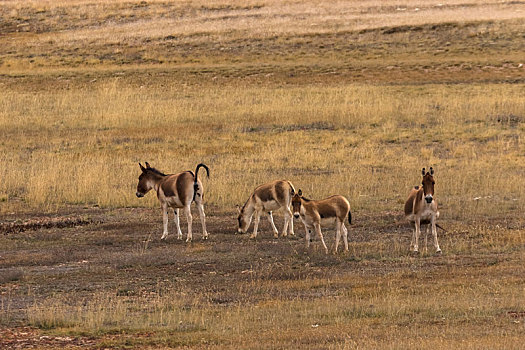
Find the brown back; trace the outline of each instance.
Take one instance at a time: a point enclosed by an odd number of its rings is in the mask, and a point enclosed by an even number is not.
[[[423,196],[423,189],[418,186],[417,186],[413,189],[412,189],[406,202],[405,203],[404,209],[405,215],[409,215],[414,213],[414,208],[418,202],[419,203],[422,200]]]
[[[161,183],[161,188],[165,196],[168,197],[177,196],[184,203],[188,198],[193,196],[193,190],[192,186],[187,185],[192,184],[194,180],[194,176],[192,172],[187,171],[181,173],[170,175]]]

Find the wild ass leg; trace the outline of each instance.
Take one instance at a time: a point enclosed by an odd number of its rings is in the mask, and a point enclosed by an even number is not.
[[[416,218],[415,225],[414,250],[414,252],[418,252],[419,251],[418,247],[418,243],[419,239],[421,225],[420,224],[420,218]]]
[[[191,211],[190,204],[189,204],[184,207],[184,210],[188,225],[188,230],[186,242],[191,242],[192,240],[192,215]]]
[[[285,209],[284,216],[284,224],[283,229],[281,235],[284,236],[282,237],[287,236],[287,230],[289,223],[290,220],[289,219],[287,211]]]
[[[337,254],[337,251],[339,243],[341,236],[341,224],[336,218],[336,236],[335,245],[334,254]]]
[[[436,253],[440,253],[441,251],[441,250],[438,243],[437,235],[436,218],[434,214],[432,217],[431,223],[432,225],[432,232],[434,239],[434,245],[436,249]]]
[[[278,238],[278,231],[275,225],[273,220],[273,216],[271,211],[267,212],[268,219],[271,225],[272,229],[274,233],[274,237],[277,238]]]
[[[311,228],[310,228],[305,225],[305,229],[306,233],[305,238],[306,236],[306,247],[309,248],[311,241]]]
[[[179,214],[179,210],[178,208],[174,208],[174,219],[177,231],[178,239],[178,240],[182,240],[183,236],[180,226]]]
[[[317,232],[318,236],[319,236],[325,250],[326,254],[328,254],[328,249],[326,245],[322,234],[320,225],[319,223],[315,223],[314,226]]]
[[[163,221],[163,233],[161,237],[161,240],[163,240],[167,237],[168,233],[168,208],[167,203],[163,203],[162,205]]]
[[[416,236],[416,224],[414,221],[412,229],[411,242],[410,248],[411,250],[414,249],[416,242],[415,238]]]
[[[203,231],[203,238],[204,240],[208,239],[208,233],[206,227],[205,219],[206,215],[205,216],[204,208],[202,202],[198,201],[199,202],[196,201],[197,206],[199,213],[200,218]]]
[[[253,234],[249,237],[252,238],[256,238],[257,234],[258,227],[261,213],[258,209],[255,213],[254,228]]]
[[[284,228],[283,226],[282,236],[287,236],[287,234],[294,235],[293,230],[293,215],[289,207],[285,207],[284,218]]]
[[[428,248],[427,244],[429,231],[430,229],[430,225],[426,225],[425,236],[424,242],[425,244],[425,248],[424,250],[426,254],[428,252]]]
[[[344,221],[341,225],[343,230],[343,238],[345,247],[345,251],[347,251],[349,250],[348,241],[348,231],[344,223]]]

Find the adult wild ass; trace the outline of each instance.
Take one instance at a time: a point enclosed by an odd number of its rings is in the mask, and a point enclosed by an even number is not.
[[[336,239],[334,253],[337,253],[339,242],[341,235],[341,231],[343,231],[343,238],[345,247],[345,251],[348,251],[348,231],[344,224],[344,220],[347,216],[350,225],[352,220],[349,201],[344,196],[338,195],[334,195],[322,200],[310,200],[303,197],[301,189],[292,197],[292,205],[294,216],[301,219],[305,227],[307,248],[310,246],[310,237],[312,230],[315,230],[320,238],[327,255],[328,249],[324,241],[323,235],[321,231],[321,226],[327,224],[331,224],[335,222],[336,226]]]
[[[168,234],[168,207],[173,208],[175,222],[178,234],[178,239],[182,239],[182,234],[179,222],[179,209],[183,207],[188,225],[188,230],[186,242],[192,241],[192,217],[190,205],[194,200],[198,209],[203,231],[203,239],[207,239],[208,235],[205,222],[205,215],[203,205],[203,197],[204,189],[201,182],[198,178],[199,169],[203,167],[206,171],[209,178],[209,170],[207,166],[203,164],[198,164],[194,173],[190,171],[167,175],[152,167],[146,162],[144,167],[139,163],[142,173],[139,177],[139,182],[137,186],[136,196],[140,198],[152,189],[156,190],[163,212],[163,233],[161,239],[165,239]]]
[[[419,251],[418,245],[419,237],[421,231],[421,225],[431,225],[435,249],[436,247],[436,254],[441,252],[438,242],[437,235],[437,225],[436,221],[439,216],[438,206],[434,196],[434,189],[435,181],[433,177],[434,171],[432,167],[430,167],[430,171],[426,172],[424,167],[422,170],[422,186],[416,186],[412,189],[406,202],[404,208],[405,215],[407,219],[413,226],[414,229],[411,242],[411,247],[415,253]],[[426,235],[425,237],[425,249],[426,247]]]
[[[263,211],[266,212],[274,233],[274,237],[278,238],[278,231],[274,223],[273,218],[272,211],[276,210],[282,207],[284,208],[284,227],[282,231],[282,236],[286,236],[287,234],[294,235],[292,213],[290,209],[291,200],[295,190],[291,182],[284,180],[278,180],[261,185],[256,188],[244,205],[239,211],[238,220],[238,233],[246,233],[250,225],[253,214],[255,213],[254,230],[250,238],[256,238],[260,217]]]

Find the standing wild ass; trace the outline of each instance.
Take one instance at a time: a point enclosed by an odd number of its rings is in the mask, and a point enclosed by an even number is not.
[[[192,241],[192,217],[190,205],[194,200],[197,205],[203,230],[203,239],[207,239],[208,235],[205,222],[205,215],[203,205],[203,197],[204,189],[201,182],[198,178],[198,172],[201,167],[205,168],[209,178],[209,170],[207,166],[201,163],[197,165],[195,172],[187,171],[176,174],[167,175],[150,166],[147,161],[145,168],[139,163],[142,173],[139,177],[139,181],[137,188],[136,196],[140,198],[144,196],[150,189],[155,189],[163,211],[163,233],[161,239],[165,239],[168,234],[168,207],[173,208],[178,235],[178,239],[182,239],[182,234],[179,222],[179,208],[184,208],[184,210],[188,225],[188,232],[186,242]]]
[[[311,231],[315,229],[320,238],[327,255],[328,249],[325,243],[321,230],[321,225],[336,223],[336,239],[334,253],[337,253],[339,242],[341,235],[341,231],[343,231],[343,238],[345,247],[345,251],[348,251],[348,231],[344,224],[344,220],[347,216],[350,225],[352,220],[349,201],[343,196],[339,195],[334,195],[322,200],[310,200],[303,197],[301,189],[292,197],[292,205],[294,216],[301,219],[305,227],[307,248],[309,247]]]
[[[290,209],[291,200],[295,190],[291,182],[284,180],[278,180],[261,185],[257,187],[239,212],[238,221],[239,226],[238,233],[246,233],[250,225],[253,214],[255,213],[254,231],[250,238],[256,238],[260,217],[263,211],[267,212],[268,218],[273,230],[275,239],[278,237],[278,231],[274,223],[273,218],[272,211],[283,207],[285,212],[284,215],[284,227],[282,232],[282,236],[287,236],[287,228],[290,235],[294,235],[292,213]]]
[[[435,182],[433,177],[434,171],[432,167],[430,167],[430,171],[426,172],[424,167],[422,170],[422,186],[415,186],[411,191],[404,207],[405,215],[407,219],[414,227],[411,243],[414,252],[418,252],[419,250],[418,246],[419,236],[421,232],[421,225],[431,225],[435,249],[436,247],[436,254],[441,252],[438,242],[437,235],[436,221],[439,216],[439,213],[437,203],[434,197],[434,188]],[[425,249],[426,247],[426,235],[425,237]]]

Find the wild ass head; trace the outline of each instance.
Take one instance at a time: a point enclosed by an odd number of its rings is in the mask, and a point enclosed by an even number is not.
[[[140,168],[142,172],[139,177],[139,181],[137,187],[136,196],[140,198],[145,196],[145,194],[151,190],[154,186],[158,178],[166,176],[166,175],[154,168],[150,167],[149,162],[145,162],[146,168],[139,163]]]
[[[239,214],[237,219],[238,221],[238,234],[242,234],[246,233],[250,225],[252,218],[253,213],[252,211],[251,215],[247,209],[247,204],[245,204],[241,209],[238,205],[237,207]]]
[[[292,211],[295,218],[299,218],[302,204],[302,190],[300,189],[299,188],[298,192],[293,195],[292,200]]]
[[[434,189],[435,182],[433,177],[434,171],[432,167],[430,167],[430,171],[429,172],[425,172],[425,168],[422,169],[422,175],[423,177],[422,182],[425,201],[430,204],[433,201]]]

